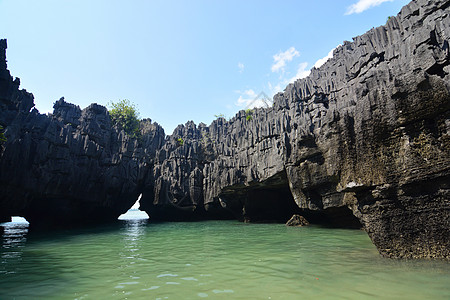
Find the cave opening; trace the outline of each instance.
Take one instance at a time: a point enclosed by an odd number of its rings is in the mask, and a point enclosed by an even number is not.
[[[142,194],[140,194],[136,201],[128,210],[128,211],[118,217],[119,220],[138,220],[149,219],[149,218],[148,214],[144,211],[140,210],[140,201],[142,197]]]
[[[227,198],[239,199],[240,205],[235,207],[235,215],[241,220],[245,222],[256,222],[261,223],[270,222],[285,223],[295,214],[301,215],[307,219],[309,223],[328,227],[343,228],[355,228],[360,229],[362,226],[358,219],[347,206],[343,206],[331,207],[319,210],[313,210],[300,208],[295,201],[290,188],[286,172],[284,171],[273,176],[265,181],[245,188],[245,192],[235,190],[228,193]],[[322,202],[320,194],[309,191],[308,195],[314,195],[320,198],[313,200]]]
[[[288,185],[284,186],[268,186],[255,188],[248,191],[242,210],[242,218],[244,222],[271,222],[284,223],[292,217],[292,215],[301,213],[300,209],[296,204],[293,198]]]
[[[12,216],[10,217],[3,219],[5,220],[0,221],[0,223],[7,223],[24,224],[29,224],[29,223],[25,217],[21,216]]]
[[[12,216],[11,218],[11,222],[23,224],[29,224],[29,223],[26,219],[25,217],[19,216]]]
[[[321,210],[315,210],[303,209],[300,214],[306,218],[311,224],[317,224],[323,226],[334,228],[339,228],[360,229],[363,227],[359,220],[347,206],[341,206],[337,207],[332,207]]]
[[[30,224],[24,217],[20,216],[13,216],[6,218],[2,218],[0,225],[0,242],[4,245],[12,245],[17,246],[22,245],[27,242],[27,237],[29,230]]]
[[[292,217],[292,215],[297,214],[301,212],[300,208],[296,205],[289,187],[286,171],[282,171],[261,182],[255,183],[245,186],[235,186],[225,190],[221,196],[226,202],[226,206],[240,221],[256,223],[284,223]]]

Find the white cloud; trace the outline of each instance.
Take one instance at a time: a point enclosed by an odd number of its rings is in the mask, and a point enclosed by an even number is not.
[[[239,98],[235,104],[239,107],[242,108],[266,107],[268,105],[263,101],[262,97],[256,98],[262,94],[256,94],[253,89],[248,89],[250,90],[245,90],[244,92],[240,92],[241,94]]]
[[[272,72],[276,72],[283,71],[276,83],[268,82],[267,84],[268,94],[271,98],[276,94],[283,91],[289,83],[293,83],[298,79],[306,78],[311,72],[311,68],[308,67],[308,62],[303,62],[299,64],[295,75],[291,77],[288,71],[285,72],[286,63],[293,60],[293,58],[300,55],[298,51],[293,46],[284,52],[281,52],[273,56],[274,60],[274,64],[272,66]],[[258,96],[252,88],[244,91],[236,91],[236,93],[240,94],[239,98],[236,102],[235,105],[242,108],[263,107],[267,105],[261,99],[257,99]],[[340,45],[334,48],[323,58],[317,60],[313,67],[317,68],[324,64],[329,58],[333,57],[333,53],[336,48],[340,46]]]
[[[243,63],[239,62],[238,65],[239,73],[242,73],[243,72],[245,67]]]
[[[273,98],[274,95],[281,92],[284,92],[285,89],[289,83],[289,81],[285,79],[285,80],[279,82],[275,85],[272,85],[270,82],[268,83],[269,97]]]
[[[381,4],[385,2],[391,2],[394,0],[359,0],[358,2],[351,5],[347,8],[347,13],[346,11],[345,15],[355,14],[354,13],[358,14],[373,7],[379,6]]]
[[[319,68],[321,66],[329,59],[333,57],[333,53],[336,48],[340,46],[339,44],[337,47],[336,47],[331,50],[330,51],[327,55],[327,56],[324,57],[316,61],[316,63],[314,65],[315,68]]]
[[[283,92],[286,87],[289,83],[293,83],[298,79],[304,78],[308,76],[309,76],[311,70],[306,68],[308,67],[308,62],[303,62],[298,65],[296,75],[290,78],[281,77],[279,82],[275,84],[275,85],[270,82],[268,82],[267,86],[271,97],[280,92]]]
[[[272,96],[278,93],[283,91],[286,85],[285,85],[282,83],[281,82],[274,86],[269,82],[268,81],[268,86],[270,94],[270,96]]]
[[[295,76],[290,79],[287,83],[292,83],[296,81],[297,79],[304,78],[308,76],[309,76],[311,70],[310,69],[306,69],[308,65],[308,63],[307,62],[303,62],[301,63],[300,63]]]
[[[292,61],[293,58],[300,55],[300,54],[294,47],[290,47],[289,49],[284,52],[280,52],[277,54],[273,55],[274,62],[271,68],[272,73],[273,72],[277,72],[281,71],[284,72],[284,67],[286,66],[286,62]]]
[[[236,103],[236,105],[240,107],[244,107],[248,105],[250,102],[254,100],[257,95],[252,88],[248,90],[246,90],[243,92],[237,91],[241,94],[239,98]]]

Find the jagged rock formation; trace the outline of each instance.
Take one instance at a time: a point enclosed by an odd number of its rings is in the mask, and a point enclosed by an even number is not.
[[[142,130],[145,134],[141,143],[131,139],[123,132],[118,132],[112,126],[106,108],[95,103],[83,110],[77,106],[65,102],[62,98],[54,104],[54,111],[52,115],[43,115],[33,108],[33,96],[24,90],[18,91],[19,79],[13,81],[4,64],[0,79],[0,122],[6,126],[5,135],[8,139],[0,161],[0,214],[5,221],[12,215],[21,215],[34,225],[54,226],[58,225],[97,222],[115,219],[135,203],[142,185],[146,184],[148,169],[151,165],[155,152],[162,145],[165,135],[163,129],[149,120],[141,121]],[[0,45],[4,56],[7,41],[2,40]]]
[[[450,0],[417,0],[405,6],[397,16],[389,18],[385,26],[375,28],[336,49],[332,58],[319,69],[313,69],[309,77],[297,81],[275,96],[273,108],[254,109],[250,119],[244,110],[228,121],[220,117],[209,126],[189,122],[176,128],[172,135],[166,137],[158,125],[144,120],[141,125],[142,141],[133,140],[111,126],[107,111],[102,107],[94,104],[84,110],[60,100],[51,116],[42,116],[33,107],[32,95],[18,88],[18,80],[13,81],[6,68],[5,57],[6,41],[0,42],[0,125],[6,127],[7,144],[0,160],[0,215],[4,217],[19,213],[34,222],[55,221],[56,216],[48,212],[50,208],[65,216],[60,222],[80,222],[102,213],[104,220],[115,218],[132,205],[141,192],[141,207],[155,220],[187,220],[234,217],[246,221],[287,221],[295,212],[304,215],[311,222],[325,222],[341,226],[363,226],[382,255],[393,257],[433,257],[450,258],[450,74]]]
[[[449,61],[449,1],[415,1],[404,7],[397,17],[390,17],[386,25],[372,30],[335,50],[333,58],[319,69],[314,69],[309,77],[288,86],[284,92],[274,97],[274,107],[270,109],[256,109],[248,122],[243,111],[227,123],[221,118],[208,127],[191,124],[177,128],[163,151],[171,154],[164,156],[163,163],[157,162],[161,169],[154,199],[142,198],[153,207],[167,207],[174,202],[181,202],[186,206],[200,203],[191,196],[194,191],[203,192],[205,205],[218,201],[238,217],[247,220],[287,219],[296,208],[291,206],[293,197],[298,207],[316,219],[318,210],[335,223],[348,222],[350,226],[356,223],[348,209],[357,217],[383,255],[397,257],[449,257],[449,104]],[[176,140],[181,137],[186,143],[177,148]],[[201,158],[192,156],[203,151]],[[180,174],[181,178],[174,178],[172,174]],[[173,160],[170,165],[166,158]],[[152,208],[147,209],[152,215]]]
[[[302,216],[296,214],[291,217],[292,218],[288,220],[285,225],[287,226],[291,226],[298,227],[305,226],[309,225],[309,222]]]

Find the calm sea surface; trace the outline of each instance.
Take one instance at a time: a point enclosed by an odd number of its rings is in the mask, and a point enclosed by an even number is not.
[[[4,227],[0,257],[0,299],[241,299],[450,299],[450,263],[439,261],[400,261],[381,258],[365,232],[358,230],[330,229],[314,226],[299,228],[288,228],[281,224],[246,224],[235,221],[214,221],[191,223],[169,223],[153,224],[141,219],[141,212],[128,212],[117,225],[97,228],[47,233],[28,233],[28,224],[18,221],[0,224]]]

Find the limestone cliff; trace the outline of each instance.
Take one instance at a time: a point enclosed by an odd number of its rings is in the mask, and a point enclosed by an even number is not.
[[[208,218],[236,218],[247,221],[285,221],[295,213],[300,213],[312,222],[324,222],[340,226],[363,226],[382,255],[407,258],[430,257],[450,258],[450,52],[449,47],[450,33],[450,0],[416,0],[405,6],[397,16],[389,18],[385,26],[375,28],[336,49],[332,58],[318,69],[313,69],[310,76],[287,86],[284,92],[275,95],[273,108],[253,109],[250,119],[244,110],[228,121],[220,117],[209,126],[189,122],[176,128],[172,135],[166,137],[162,128],[148,120],[141,122],[142,140],[136,141],[112,127],[106,108],[94,104],[83,110],[62,100],[56,101],[53,115],[40,115],[33,107],[33,95],[19,89],[19,81],[12,78],[6,68],[5,55],[6,41],[0,42],[0,124],[6,128],[5,134],[8,139],[0,158],[0,218],[18,214],[36,223],[60,222],[73,223],[93,219],[98,213],[105,220],[113,219],[128,209],[142,192],[141,207],[155,220],[192,220]]]
[[[357,217],[383,255],[395,257],[450,257],[450,244],[449,218],[450,146],[449,142],[450,74],[449,40],[450,34],[449,1],[413,1],[402,9],[398,16],[389,18],[385,26],[375,28],[336,49],[332,58],[319,69],[313,69],[310,76],[289,85],[284,92],[274,96],[274,108],[254,110],[251,120],[247,120],[245,112],[241,111],[231,120],[218,119],[208,127],[202,125],[198,127],[191,123],[178,127],[166,145],[160,150],[154,172],[157,179],[154,193],[144,194],[142,204],[146,211],[161,218],[171,219],[176,208],[195,211],[203,200],[206,211],[220,204],[240,219],[253,221],[268,220],[285,220],[299,208],[312,218],[328,219],[332,223],[356,225],[348,209]],[[176,145],[179,138],[184,141],[184,145]],[[167,215],[160,211],[170,211]]]
[[[163,129],[149,120],[143,120],[141,124],[144,135],[141,143],[131,139],[123,132],[119,132],[111,126],[111,121],[105,107],[93,103],[83,111],[77,106],[65,102],[63,98],[55,102],[53,115],[43,115],[33,108],[33,95],[23,90],[18,91],[19,79],[13,81],[5,67],[0,73],[0,124],[4,126],[7,140],[0,161],[0,219],[6,220],[13,215],[21,215],[34,225],[50,226],[81,223],[100,222],[115,219],[135,203],[141,188],[146,182],[156,149],[161,147],[165,135]],[[2,40],[0,53],[5,57],[6,41]]]

